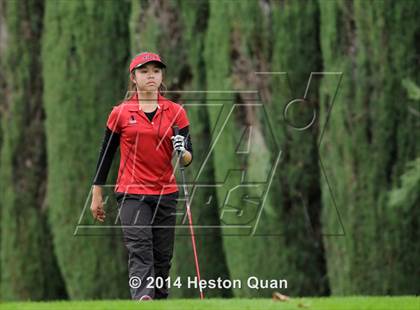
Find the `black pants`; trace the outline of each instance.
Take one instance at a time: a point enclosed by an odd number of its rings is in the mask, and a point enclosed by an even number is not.
[[[128,251],[128,266],[131,297],[136,300],[148,296],[154,299],[163,299],[167,298],[169,293],[166,280],[169,276],[169,272],[173,255],[174,238],[176,219],[175,215],[179,192],[163,195],[148,195],[121,193],[115,193],[119,206],[119,215],[122,227],[124,243]],[[159,277],[163,278],[159,281],[152,281],[149,279],[155,280]],[[137,279],[141,280],[140,285]]]

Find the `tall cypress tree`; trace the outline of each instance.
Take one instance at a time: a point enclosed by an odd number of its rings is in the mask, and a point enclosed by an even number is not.
[[[318,180],[316,142],[317,131],[309,131],[305,135],[288,128],[282,118],[284,106],[292,99],[289,88],[279,84],[277,79],[270,83],[271,77],[255,74],[255,71],[288,71],[293,79],[296,94],[301,97],[311,71],[318,71],[320,64],[317,37],[317,4],[287,3],[227,2],[221,7],[218,2],[211,2],[210,17],[206,45],[206,57],[208,90],[236,91],[231,93],[208,94],[208,100],[224,100],[225,106],[221,112],[211,108],[210,119],[214,132],[221,134],[213,152],[216,180],[227,187],[244,182],[265,183],[266,188],[242,187],[242,192],[236,191],[237,207],[243,214],[236,219],[247,218],[252,225],[257,225],[255,232],[258,236],[228,236],[231,228],[224,229],[224,244],[232,278],[240,278],[244,280],[251,275],[263,278],[286,278],[289,282],[289,292],[296,294],[321,294],[326,292],[326,280],[322,280],[323,260],[319,229],[320,189],[316,185]],[[248,289],[235,290],[236,296],[269,295],[272,291]],[[226,117],[232,108],[236,116],[224,128],[218,127],[217,120]],[[300,111],[294,111],[295,121],[306,121],[307,116],[304,108]],[[226,177],[234,177],[234,170],[246,169],[246,176],[243,180],[239,174],[235,180]],[[255,218],[255,202],[264,203],[260,216]],[[225,188],[220,188],[218,198],[222,204],[226,197]],[[249,138],[251,147],[246,153],[243,143],[244,136]],[[258,90],[261,97],[253,97],[243,91]],[[305,58],[305,65],[300,66],[294,59]],[[266,200],[262,202],[264,189],[269,189]],[[282,158],[275,171],[277,157],[280,153]],[[263,98],[263,107],[253,104]],[[231,207],[228,202],[221,211],[227,211]],[[305,20],[304,26],[298,26],[301,20]],[[316,101],[317,96],[315,91],[312,95]],[[235,216],[229,216],[231,222]],[[273,180],[269,181],[270,172]]]
[[[202,56],[204,45],[204,36],[207,29],[208,1],[199,1],[195,3],[178,0],[162,2],[160,6],[156,6],[156,2],[152,1],[139,2],[134,0],[131,21],[132,53],[135,54],[145,50],[160,53],[168,67],[164,80],[169,91],[165,96],[184,106],[188,115],[194,156],[193,163],[185,169],[187,185],[191,195],[194,191],[192,203],[192,212],[193,222],[195,226],[196,239],[202,278],[214,279],[228,275],[220,232],[218,227],[219,223],[217,211],[217,204],[205,205],[210,197],[214,196],[214,189],[203,187],[192,187],[202,182],[209,184],[214,184],[213,173],[211,169],[202,174],[199,181],[197,175],[206,153],[208,146],[205,142],[209,140],[208,112],[204,104],[206,94],[193,92],[189,93],[184,91],[194,91],[206,89],[205,68]],[[188,276],[195,277],[194,259],[188,227],[188,221],[182,223],[183,215],[177,219],[177,226],[183,226],[176,230],[176,235],[173,264],[170,277],[175,278],[179,276],[185,281]],[[190,297],[198,295],[196,291],[184,285],[180,288],[172,287],[171,292],[173,296],[182,297]],[[176,171],[180,192],[180,200],[177,207],[180,212],[185,212],[181,175]],[[230,290],[222,290],[214,289],[207,292],[209,296],[231,296]],[[211,229],[199,228],[208,225],[217,226]]]
[[[190,74],[182,89],[188,92],[183,94],[181,100],[186,103],[189,111],[191,126],[191,134],[194,140],[194,163],[189,170],[188,180],[198,186],[194,189],[193,212],[193,222],[196,227],[195,231],[202,273],[202,277],[206,279],[229,278],[229,273],[221,232],[215,188],[205,186],[214,184],[214,169],[211,160],[208,164],[207,169],[201,170],[202,166],[208,154],[209,143],[211,139],[208,111],[206,107],[206,95],[203,91],[207,89],[206,74],[206,68],[203,55],[209,10],[209,1],[200,1],[193,6],[181,0],[179,2],[181,18],[183,22],[183,48],[189,51],[185,66]],[[194,276],[193,263],[193,251],[188,231],[184,228],[183,237],[178,238],[178,248],[183,250],[177,251],[177,273],[184,275]],[[207,291],[206,296],[211,296],[232,297],[231,289],[213,289]],[[182,291],[184,296],[197,296],[195,291],[187,288]]]
[[[319,120],[318,92],[319,84],[317,76],[311,74],[321,71],[322,65],[319,37],[319,8],[316,2],[293,1],[284,3],[276,2],[273,7],[273,25],[275,33],[273,45],[271,71],[284,73],[270,76],[272,96],[267,109],[282,156],[273,184],[271,195],[277,214],[279,229],[282,236],[280,240],[282,250],[278,256],[284,269],[282,273],[291,283],[291,290],[300,295],[312,295],[327,294],[328,286],[325,276],[326,270],[321,233],[322,232],[320,220],[321,208],[321,196],[318,146],[319,136],[322,129]]]
[[[263,33],[265,29],[257,29],[264,21],[258,2],[218,2],[210,1],[210,12],[205,44],[204,57],[206,67],[207,93],[206,99],[213,147],[205,166],[214,165],[214,185],[219,184],[216,188],[219,211],[222,227],[224,248],[231,279],[240,279],[244,284],[250,275],[263,278],[279,276],[275,255],[267,255],[267,251],[274,252],[279,249],[276,239],[250,236],[258,220],[257,204],[262,202],[263,186],[248,186],[252,184],[260,184],[266,181],[269,168],[269,152],[267,143],[262,136],[262,130],[258,118],[258,109],[248,103],[255,103],[257,95],[246,91],[256,89],[254,71],[260,69],[251,59],[257,60],[258,51],[251,46],[262,42],[254,40],[259,30]],[[272,293],[267,291],[256,291],[245,286],[240,289],[234,289],[235,296],[252,296]],[[259,227],[270,224],[263,220]],[[266,203],[264,212],[270,204]]]
[[[228,112],[234,103],[234,94],[229,92],[232,90],[232,83],[229,74],[229,64],[230,60],[229,51],[229,34],[231,30],[229,22],[231,15],[232,5],[228,2],[219,2],[209,1],[209,7],[208,28],[205,39],[204,58],[206,69],[206,78],[207,86],[206,105],[209,117],[209,126],[212,134],[210,143],[214,143],[215,138],[220,130],[217,123],[218,112],[223,113],[222,118],[226,120]],[[228,190],[228,186],[233,183],[231,178],[228,182],[224,182],[227,176],[227,170],[235,168],[237,158],[235,158],[234,143],[234,124],[230,118],[218,141],[204,164],[203,168],[209,171],[213,166],[214,180],[212,184],[222,184],[223,188],[216,188],[216,197],[219,210],[224,207],[224,198]],[[249,266],[248,256],[243,247],[244,242],[237,237],[231,237],[227,240],[225,235],[228,231],[222,223],[226,220],[219,214],[222,228],[224,249],[229,269],[230,276],[236,279],[242,279],[246,276],[242,270],[238,272],[239,267]],[[235,247],[230,243],[233,239],[232,238],[238,239]],[[242,292],[234,289],[233,292],[235,296]],[[241,266],[237,263],[239,256],[241,259]],[[220,90],[220,93],[214,93],[215,90]],[[236,174],[234,182],[238,179]],[[224,278],[229,275],[221,276]],[[225,17],[222,13],[226,13]]]
[[[2,66],[4,74],[5,92],[7,101],[2,103],[2,121],[3,143],[1,151],[1,222],[1,268],[1,287],[2,299],[27,299],[38,300],[52,298],[56,299],[65,297],[64,287],[53,252],[50,232],[48,227],[45,201],[46,177],[46,154],[44,128],[43,126],[44,116],[42,105],[42,84],[40,55],[44,5],[43,0],[33,0],[25,2],[10,1],[3,3],[2,18],[7,29],[7,40],[2,41]]]
[[[129,2],[101,1],[46,1],[42,55],[44,82],[44,101],[47,119],[46,124],[48,159],[48,193],[49,221],[53,232],[56,255],[71,299],[93,298],[112,298],[129,296],[126,255],[121,236],[115,237],[114,234],[94,236],[74,236],[75,228],[88,196],[92,181],[107,116],[112,108],[124,95],[124,87],[129,45],[128,24]],[[86,222],[93,224],[89,210],[84,214]],[[111,200],[108,215],[115,209],[115,201]],[[101,231],[92,228],[91,233]]]
[[[420,31],[417,19],[420,7],[412,2],[374,1],[344,1],[328,2],[320,1],[321,11],[321,38],[325,71],[342,71],[343,77],[330,118],[330,123],[321,152],[329,171],[330,180],[334,185],[334,195],[343,219],[345,238],[326,238],[329,278],[333,294],[359,294],[410,293],[418,291],[418,282],[411,277],[409,282],[402,281],[407,271],[402,264],[396,263],[395,253],[406,253],[410,262],[418,261],[418,253],[413,253],[409,244],[402,245],[388,240],[395,234],[390,229],[395,226],[389,225],[389,213],[396,217],[391,222],[404,222],[407,214],[392,211],[388,202],[388,191],[399,184],[400,176],[404,173],[406,164],[419,154],[419,143],[418,119],[409,109],[409,101],[401,82],[405,77],[418,81],[418,35]],[[333,89],[326,80],[322,92],[322,108],[327,108],[329,100],[334,97]],[[324,225],[330,232],[337,229],[336,214],[325,212]],[[324,199],[324,206],[331,206],[331,200]],[[400,286],[395,283],[406,282]],[[411,224],[418,225],[418,220]]]

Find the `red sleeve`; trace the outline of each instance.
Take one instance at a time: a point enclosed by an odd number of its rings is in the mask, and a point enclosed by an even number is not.
[[[106,126],[113,132],[120,133],[121,130],[119,129],[121,128],[120,123],[120,110],[116,105],[112,110],[108,117],[107,123]]]
[[[187,116],[186,110],[181,106],[180,107],[180,111],[176,112],[178,113],[177,116],[175,123],[181,129],[189,125],[189,120]]]

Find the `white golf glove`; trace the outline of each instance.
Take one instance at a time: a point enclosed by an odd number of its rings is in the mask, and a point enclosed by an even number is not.
[[[177,135],[171,137],[173,145],[173,147],[176,152],[180,151],[181,155],[182,156],[183,156],[186,150],[185,147],[185,137],[181,135]]]

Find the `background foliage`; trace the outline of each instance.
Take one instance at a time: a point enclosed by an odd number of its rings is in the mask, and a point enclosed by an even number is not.
[[[420,202],[420,44],[419,5],[416,1],[360,0],[311,1],[249,0],[242,1],[214,0],[111,0],[30,0],[24,1],[0,0],[0,291],[2,300],[17,300],[129,298],[126,255],[119,230],[103,229],[96,234],[73,234],[88,200],[107,115],[126,94],[129,60],[140,51],[154,51],[162,56],[168,67],[164,79],[169,91],[166,97],[185,106],[191,125],[195,161],[186,170],[194,194],[193,217],[195,224],[212,228],[196,228],[202,277],[207,279],[226,278],[245,280],[251,275],[264,279],[288,279],[287,293],[294,295],[353,295],[418,294],[420,290],[419,206]],[[171,277],[196,275],[188,231],[181,226],[178,230]],[[262,297],[271,295],[272,290],[245,289],[208,290],[209,297]],[[111,186],[116,178],[118,155],[108,178],[108,211],[116,213]],[[172,289],[172,297],[196,297],[197,291],[184,287]],[[81,224],[93,224],[87,212]]]

